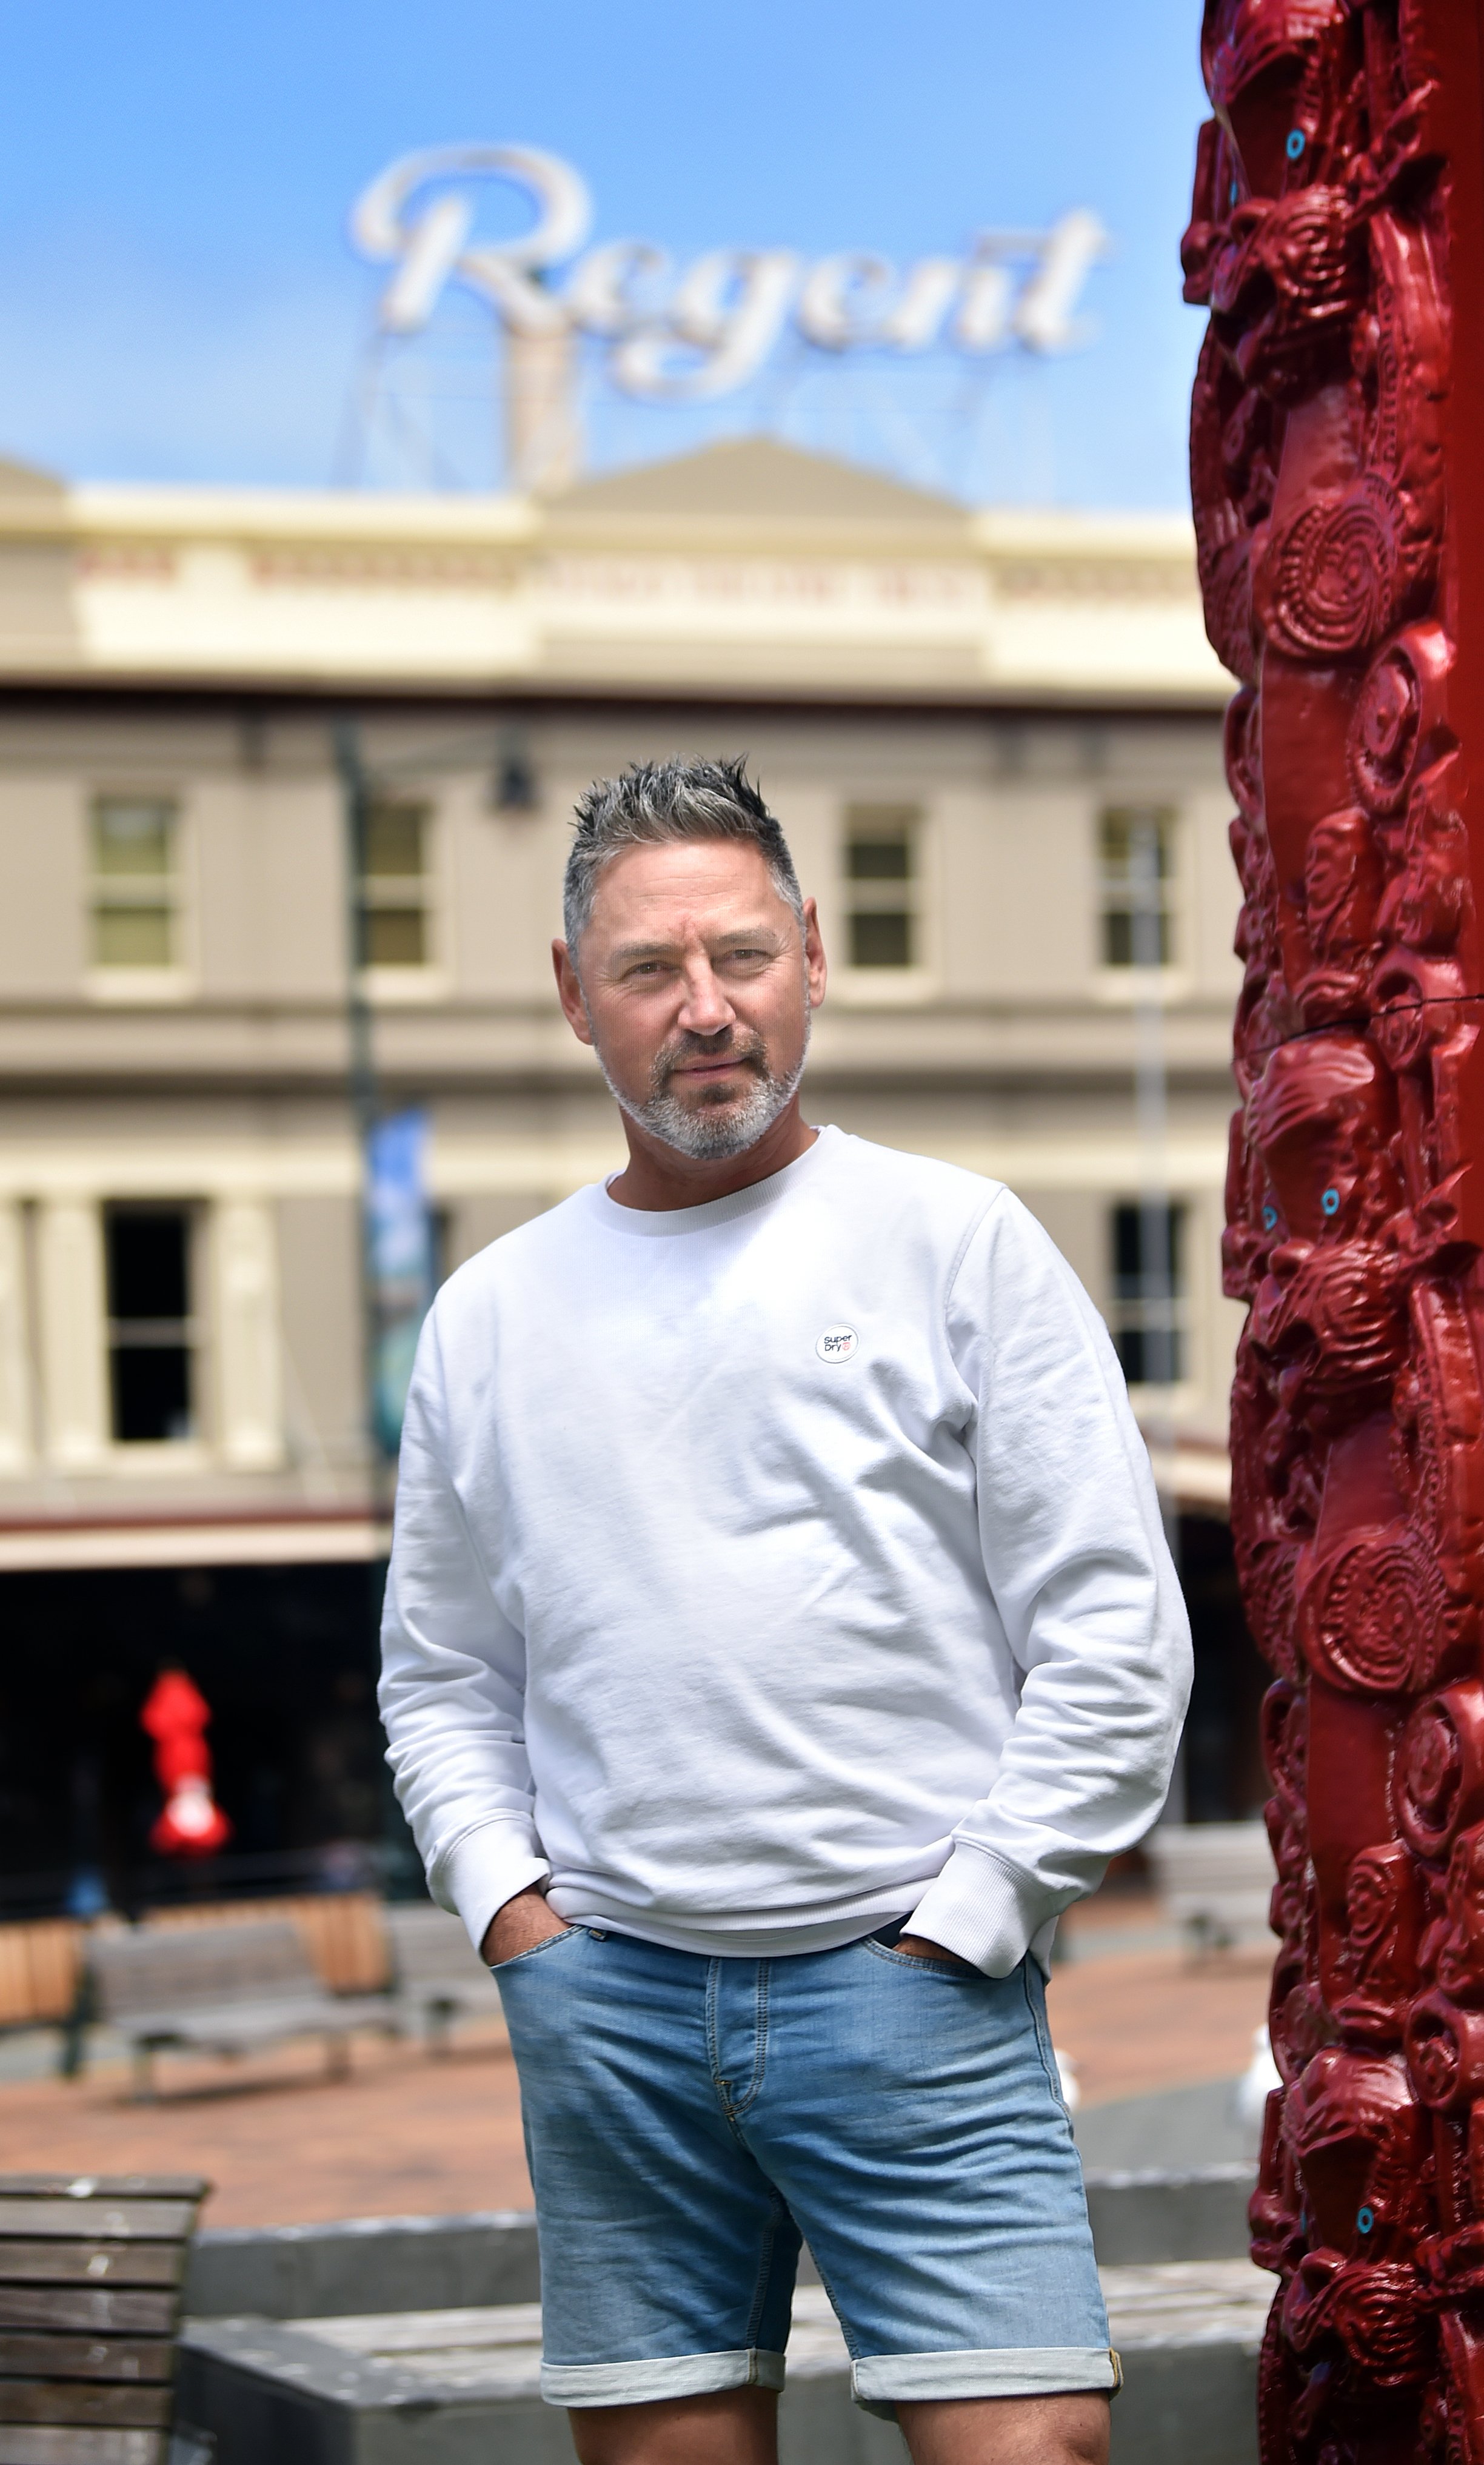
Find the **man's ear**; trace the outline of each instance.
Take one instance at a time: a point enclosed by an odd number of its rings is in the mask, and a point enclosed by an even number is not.
[[[573,1033],[581,1042],[590,1047],[594,1040],[576,966],[565,940],[555,938],[551,946],[558,993],[565,1016]]]
[[[804,901],[804,950],[809,1007],[816,1010],[824,1001],[828,979],[828,966],[818,922],[816,900],[810,897]]]

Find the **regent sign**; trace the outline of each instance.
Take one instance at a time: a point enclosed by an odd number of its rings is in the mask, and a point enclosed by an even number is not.
[[[550,153],[521,145],[470,144],[425,150],[398,159],[368,186],[352,210],[351,235],[364,256],[392,268],[379,305],[379,329],[388,336],[410,336],[426,326],[451,282],[481,296],[510,335],[578,334],[600,338],[611,382],[630,396],[652,401],[705,401],[727,394],[755,377],[788,325],[806,344],[837,356],[867,348],[910,358],[944,346],[974,357],[1018,347],[1039,354],[1064,353],[1088,338],[1074,315],[1089,270],[1106,249],[1106,233],[1092,211],[1073,209],[1044,232],[986,232],[964,256],[927,256],[902,268],[873,253],[849,250],[808,261],[791,249],[727,246],[707,251],[678,270],[666,251],[642,239],[620,238],[587,247],[593,211],[586,184],[575,168]],[[496,182],[521,191],[532,219],[520,236],[491,240],[476,235],[480,191]]]

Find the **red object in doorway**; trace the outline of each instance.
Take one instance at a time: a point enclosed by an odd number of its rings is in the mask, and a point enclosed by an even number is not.
[[[231,1836],[232,1826],[215,1803],[211,1791],[211,1758],[204,1735],[210,1719],[210,1707],[187,1673],[171,1668],[161,1673],[141,1712],[141,1724],[155,1743],[154,1767],[166,1802],[150,1832],[150,1846],[164,1854],[199,1855],[214,1854]]]

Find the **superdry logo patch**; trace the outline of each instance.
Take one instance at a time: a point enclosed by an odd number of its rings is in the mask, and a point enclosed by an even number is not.
[[[820,1359],[828,1363],[842,1364],[850,1361],[857,1351],[859,1339],[855,1330],[848,1325],[834,1325],[824,1330],[816,1341],[815,1350]]]

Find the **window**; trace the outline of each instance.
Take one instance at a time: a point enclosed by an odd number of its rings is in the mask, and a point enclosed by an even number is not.
[[[120,1443],[181,1442],[195,1435],[195,1369],[190,1304],[192,1219],[188,1209],[117,1208],[104,1212],[112,1437]]]
[[[1100,879],[1103,964],[1109,967],[1170,966],[1174,957],[1173,912],[1175,816],[1168,808],[1131,806],[1105,809],[1100,821]]]
[[[909,967],[915,963],[917,935],[916,895],[918,813],[915,808],[897,806],[853,806],[847,810],[846,859],[849,964],[855,967]]]
[[[409,968],[428,966],[430,960],[428,854],[429,817],[426,808],[411,803],[376,802],[367,812],[360,896],[362,966],[368,968]]]
[[[151,798],[102,797],[93,807],[91,844],[91,959],[100,970],[166,970],[179,965],[177,855],[177,814],[170,801]]]
[[[919,965],[919,812],[916,807],[897,805],[856,805],[847,809],[845,853],[848,965],[855,968],[900,969]]]
[[[1111,1332],[1129,1386],[1167,1386],[1179,1383],[1186,1373],[1186,1301],[1185,1278],[1185,1209],[1178,1203],[1148,1206],[1135,1202],[1117,1204],[1111,1213],[1112,1280]]]

